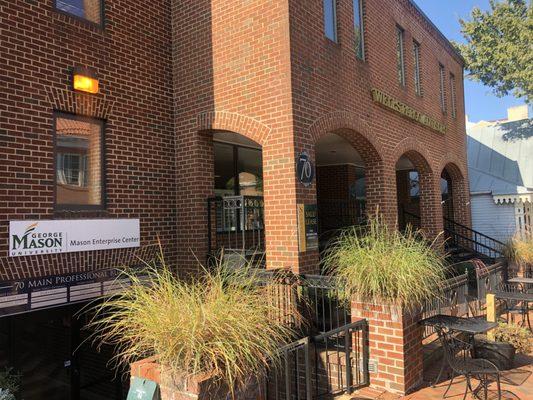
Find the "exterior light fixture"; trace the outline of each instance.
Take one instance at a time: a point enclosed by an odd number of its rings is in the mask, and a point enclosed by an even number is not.
[[[74,90],[92,94],[97,94],[99,91],[99,82],[96,73],[93,69],[85,67],[75,67],[73,71],[73,86]]]

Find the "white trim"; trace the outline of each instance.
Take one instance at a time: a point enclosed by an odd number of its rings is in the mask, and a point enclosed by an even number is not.
[[[526,193],[522,194],[511,194],[497,195],[493,195],[494,202],[497,204],[516,204],[525,203],[530,202],[528,203],[533,203],[533,193]]]

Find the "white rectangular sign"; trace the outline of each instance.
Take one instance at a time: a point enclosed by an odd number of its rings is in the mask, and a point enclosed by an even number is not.
[[[43,254],[48,254],[111,249],[140,247],[140,219],[107,219],[105,220],[51,220],[29,221],[10,221],[9,246],[9,256],[13,257]]]

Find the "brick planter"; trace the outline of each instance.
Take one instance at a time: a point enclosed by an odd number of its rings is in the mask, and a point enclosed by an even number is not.
[[[419,325],[420,315],[413,315],[391,306],[364,303],[353,301],[351,306],[352,318],[354,322],[364,318],[368,320],[369,333],[370,386],[404,395],[414,390],[423,382],[423,351],[422,344],[423,328]]]
[[[157,382],[159,385],[162,400],[227,400],[228,389],[222,385],[214,383],[210,378],[199,376],[187,379],[177,379],[173,377],[161,370],[161,366],[157,363],[156,358],[152,357],[131,364],[131,376],[147,379]],[[240,393],[236,394],[235,400],[262,400],[260,389],[261,385],[258,384],[257,380],[252,380],[248,387]]]

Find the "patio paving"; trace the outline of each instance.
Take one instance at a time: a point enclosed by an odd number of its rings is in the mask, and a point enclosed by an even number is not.
[[[528,356],[522,355],[517,355],[515,361],[515,365],[512,370],[502,372],[502,400],[533,400],[533,354]],[[356,392],[350,396],[346,396],[341,399],[350,400],[398,400],[402,399],[409,400],[432,400],[443,399],[443,395],[449,382],[448,380],[438,383],[436,387],[430,387],[428,382],[432,382],[436,378],[440,364],[436,363],[435,368],[427,372],[424,385],[421,389],[414,393],[406,396],[400,396],[370,388],[365,388]],[[453,384],[445,399],[456,400],[460,400],[464,397],[465,383],[465,379],[462,377],[455,379]],[[489,392],[489,399],[497,399],[497,392]],[[494,382],[489,389],[493,390],[496,388],[496,385]],[[475,399],[471,395],[466,399]]]

